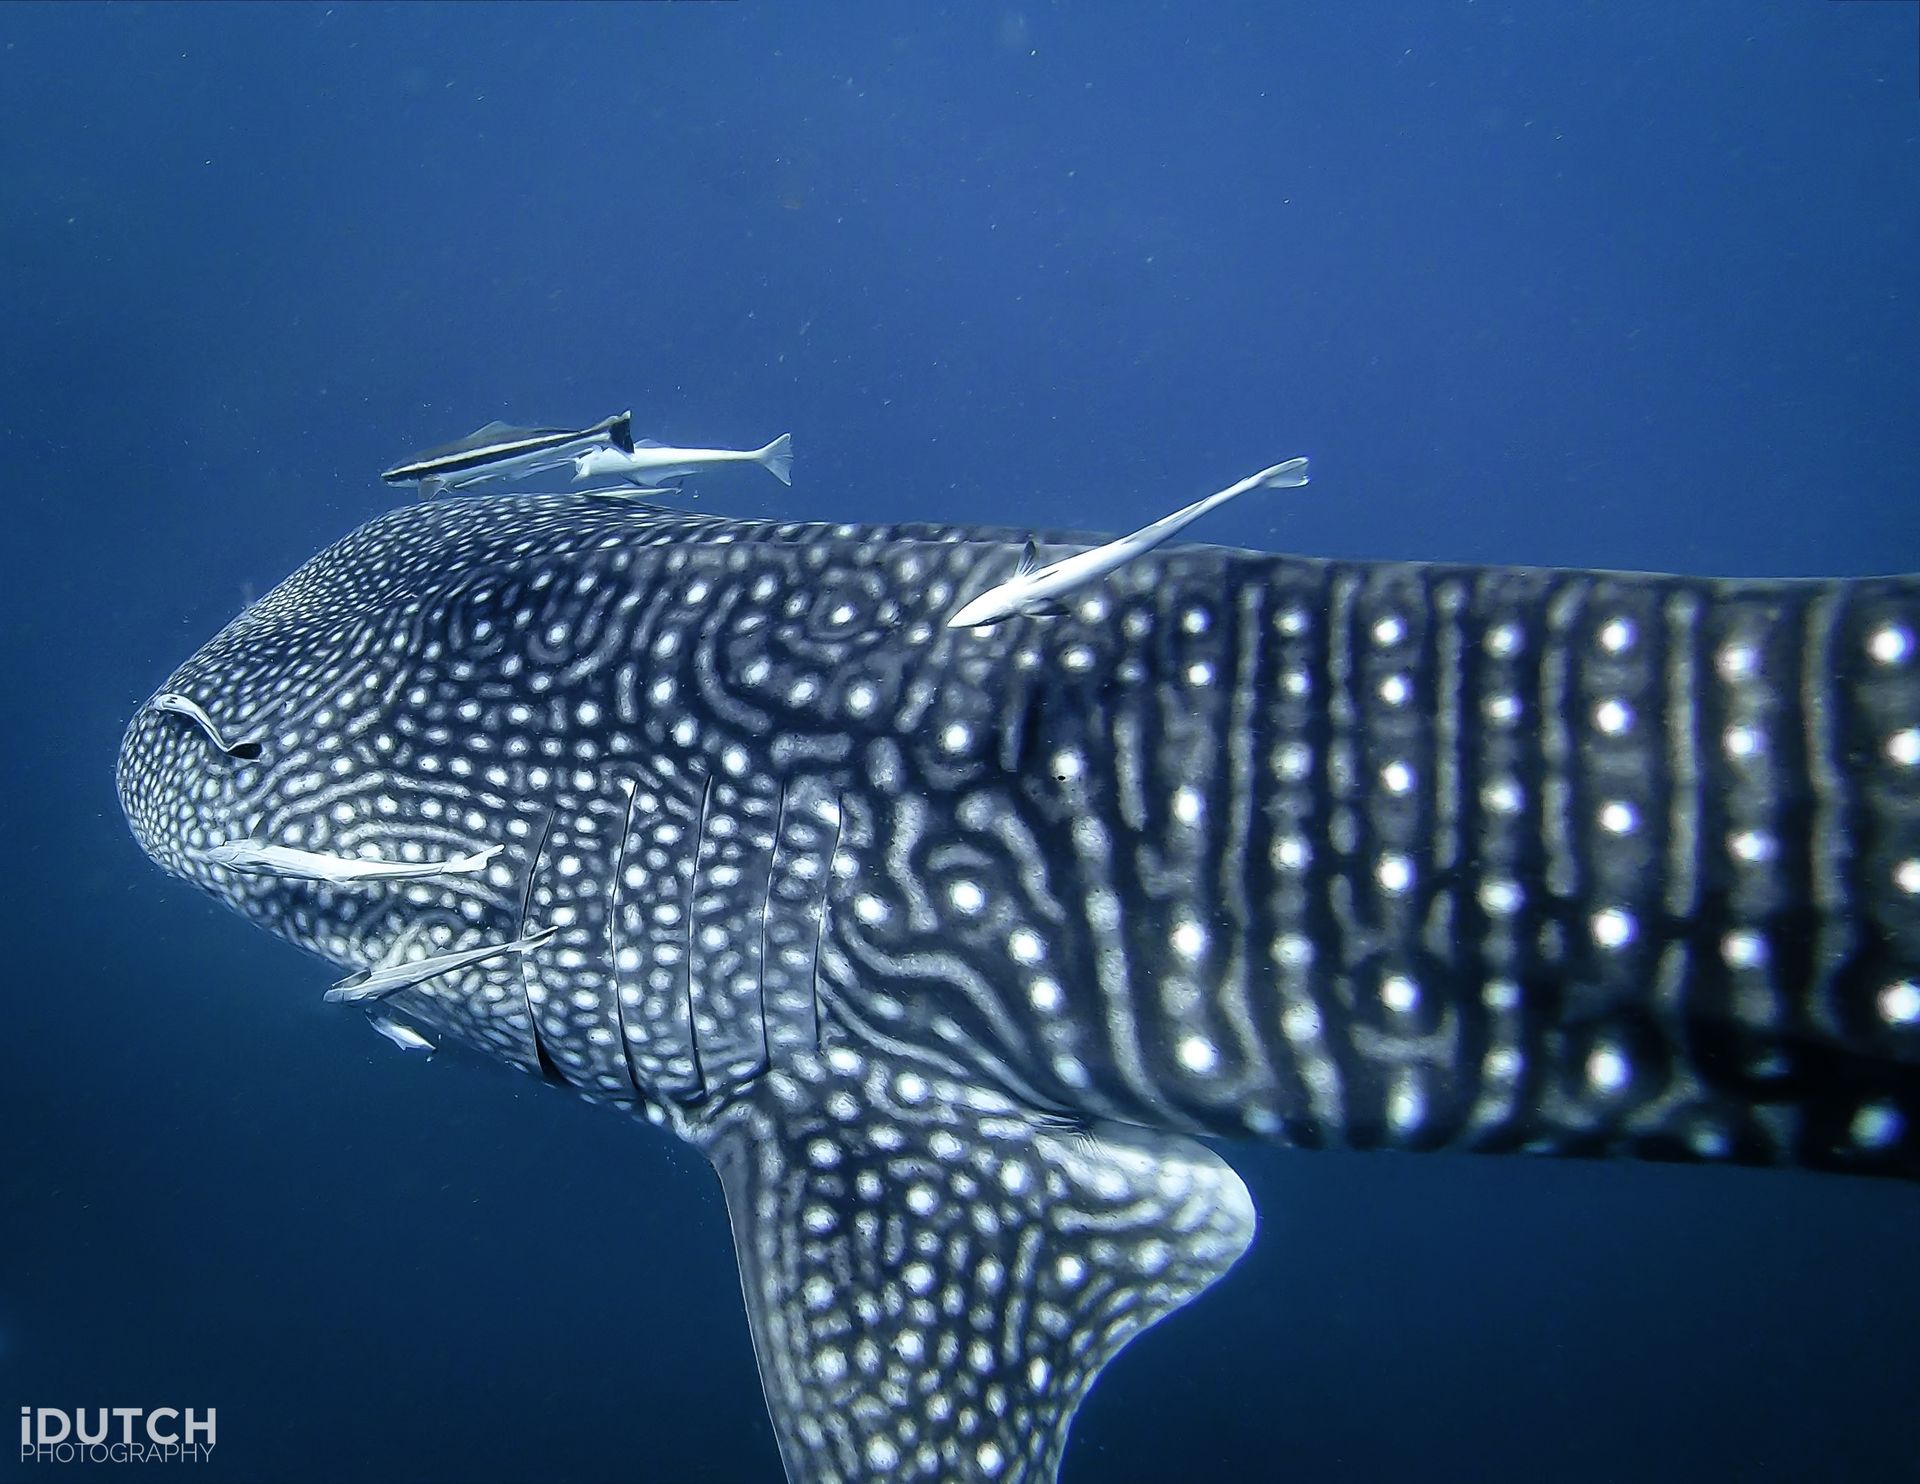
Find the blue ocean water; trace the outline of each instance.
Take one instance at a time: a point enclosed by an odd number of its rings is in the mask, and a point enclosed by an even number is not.
[[[795,433],[796,483],[714,478],[699,504],[739,514],[1127,528],[1285,455],[1311,454],[1316,483],[1211,516],[1204,539],[1306,553],[1771,575],[1920,568],[1920,11],[1868,1],[1327,4],[3,7],[0,21],[0,438],[4,438],[4,1016],[0,1018],[0,1404],[217,1406],[216,1481],[727,1481],[777,1478],[716,1183],[690,1150],[500,1069],[404,1058],[318,997],[331,974],[150,868],[125,832],[111,782],[121,725],[160,679],[251,596],[396,498],[374,476],[396,457],[494,418],[588,422],[630,405],[658,436],[724,446]],[[1264,1224],[1254,1252],[1219,1289],[1132,1347],[1082,1410],[1063,1476],[1078,1480],[1784,1481],[1919,1478],[1920,1279],[1911,1188],[1769,1172],[1443,1157],[1346,1157],[1239,1148]]]

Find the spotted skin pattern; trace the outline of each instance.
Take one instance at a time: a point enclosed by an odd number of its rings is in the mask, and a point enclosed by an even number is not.
[[[356,971],[554,935],[395,993],[380,1013],[661,1123],[708,1152],[725,1185],[755,1344],[787,1471],[794,1480],[1051,1479],[1077,1402],[1126,1340],[1217,1281],[1252,1240],[1255,1212],[1234,1171],[1194,1135],[1257,1137],[1303,1146],[1459,1148],[1761,1163],[1909,1176],[1920,1172],[1920,580],[1721,582],[1633,575],[1325,562],[1195,547],[1162,548],[1075,598],[1065,616],[951,631],[946,616],[1017,568],[1027,532],[751,523],[555,495],[442,501],[390,513],[316,557],[168,678],[226,734],[259,738],[258,756],[229,756],[180,711],[143,707],[122,744],[119,788],[133,832],[154,860],[288,939]],[[418,863],[506,847],[473,876],[333,883],[231,872],[203,852],[239,838],[332,855]],[[1054,537],[1042,561],[1087,543]]]

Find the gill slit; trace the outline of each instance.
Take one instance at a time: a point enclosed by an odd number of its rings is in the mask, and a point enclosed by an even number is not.
[[[771,847],[768,853],[768,876],[762,904],[758,966],[759,990],[759,1006],[762,1046],[761,1073],[771,1070],[771,1059],[766,1010],[769,925],[772,895],[777,877],[779,856],[784,836],[784,821],[788,795],[788,782],[782,778]]]
[[[701,1057],[694,990],[694,952],[697,888],[713,787],[713,777],[710,772],[706,777],[688,873],[686,908],[687,934],[685,951],[686,977],[685,997],[688,1017],[689,1047],[694,1075],[698,1084],[695,1099],[705,1099],[708,1095],[708,1084]]]
[[[531,951],[518,955],[518,972],[529,1023],[529,1032],[536,1061],[542,1078],[558,1086],[567,1086],[567,1080],[544,1046],[527,979],[527,965]],[[549,838],[555,812],[550,808],[546,811],[541,832],[533,852],[528,858],[516,938],[525,939],[535,875]]]
[[[644,1104],[646,1097],[634,1064],[625,1013],[620,959],[618,901],[624,873],[625,854],[632,830],[632,822],[637,802],[638,782],[627,778],[628,803],[609,884],[606,909],[611,993],[622,1057],[633,1090]]]
[[[834,874],[844,830],[845,809],[842,796],[835,794],[835,836],[827,861],[824,886],[820,896],[810,976],[815,1049],[822,1049],[824,1042],[824,1031],[819,982],[820,957],[831,906]]]

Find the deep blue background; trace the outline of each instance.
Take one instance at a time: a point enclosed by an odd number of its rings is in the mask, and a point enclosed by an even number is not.
[[[707,483],[702,504],[740,513],[1128,526],[1291,453],[1315,457],[1315,484],[1212,517],[1205,538],[1321,554],[1804,574],[1920,568],[1920,66],[1911,4],[1268,0],[1245,5],[95,8],[0,7],[0,665],[4,931],[0,979],[0,1417],[23,1405],[217,1405],[221,1443],[207,1480],[764,1480],[776,1477],[715,1183],[695,1155],[606,1113],[478,1064],[409,1061],[318,999],[328,972],[159,877],[127,838],[110,785],[119,728],[135,704],[249,596],[391,501],[373,471],[489,418],[591,420],[631,404],[649,430],[687,442],[756,443],[791,427],[800,454],[792,492],[750,473]],[[1909,1187],[1737,1171],[1242,1151],[1264,1235],[1223,1288],[1136,1346],[1098,1386],[1075,1431],[1068,1480],[1786,1481],[1920,1477],[1920,1197]]]

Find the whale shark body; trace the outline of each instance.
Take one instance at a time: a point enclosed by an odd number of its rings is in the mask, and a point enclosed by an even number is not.
[[[197,652],[158,692],[193,703],[143,706],[122,743],[119,793],[137,840],[160,865],[339,967],[401,985],[366,1008],[433,1046],[471,1048],[666,1127],[707,1154],[724,1184],[753,1341],[785,1468],[793,1481],[1053,1479],[1078,1401],[1122,1345],[1217,1281],[1253,1239],[1253,1203],[1209,1136],[1319,1147],[1488,1150],[1751,1163],[1914,1177],[1920,1159],[1920,579],[1720,582],[1640,575],[1320,561],[1202,547],[1162,547],[1074,596],[1063,615],[955,630],[948,615],[1017,571],[1028,531],[746,522],[552,495],[436,502],[386,514],[316,557]],[[420,863],[419,874],[279,875],[220,864],[233,841],[349,860]],[[434,870],[501,847],[470,875]],[[258,739],[246,757],[216,746],[217,735]]]

